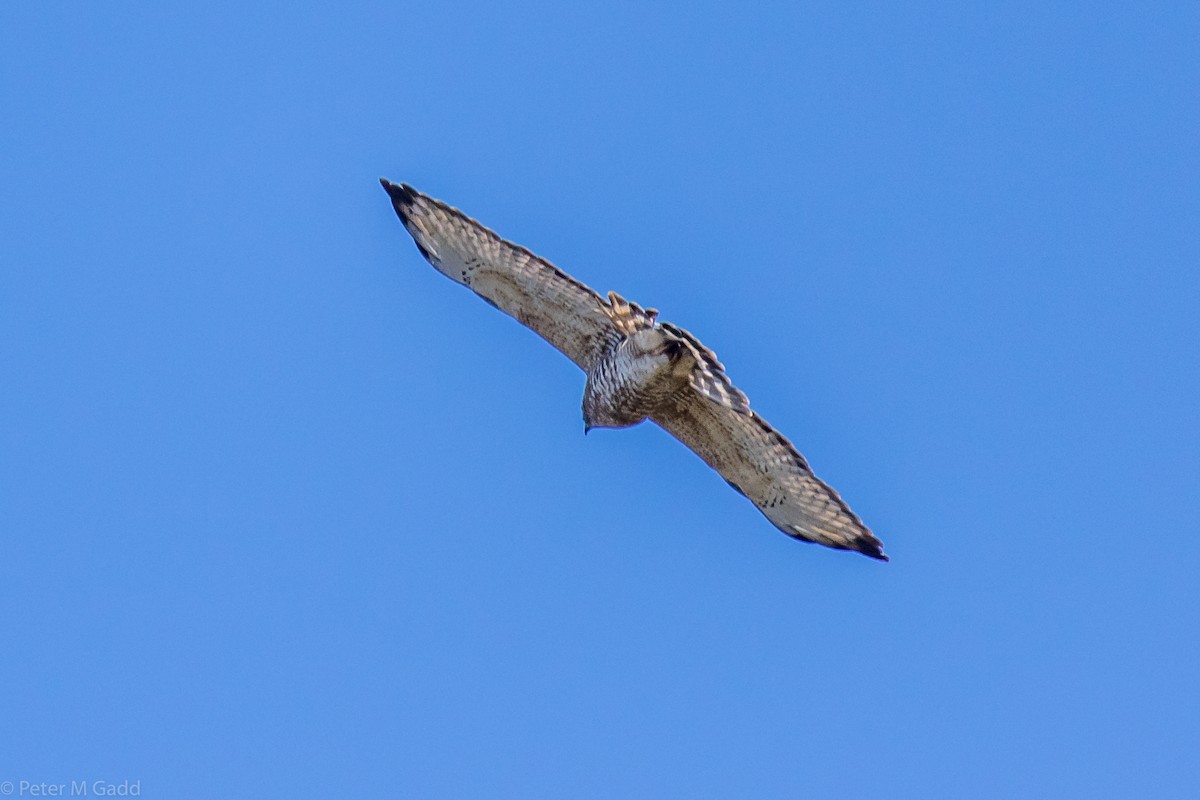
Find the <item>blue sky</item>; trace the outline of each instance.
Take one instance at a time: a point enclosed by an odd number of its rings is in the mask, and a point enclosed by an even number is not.
[[[1197,481],[1200,222],[1200,15],[1193,4],[836,4],[785,4],[295,4],[3,4],[0,15],[0,577],[0,782],[141,781],[142,797],[294,796],[503,797],[1186,797],[1200,792]],[[756,409],[785,432],[888,545],[890,565],[788,540],[681,445],[651,426],[582,437],[580,372],[536,337],[434,272],[417,254],[376,180],[404,180],[461,208],[594,286],[654,306],[715,349]]]

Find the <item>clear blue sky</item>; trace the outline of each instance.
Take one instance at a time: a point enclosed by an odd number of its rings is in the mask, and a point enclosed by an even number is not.
[[[141,781],[142,797],[1195,797],[1200,790],[1198,415],[1200,388],[1200,12],[1194,4],[828,3],[760,4],[337,4],[0,4],[0,782]],[[593,285],[656,307],[716,350],[757,410],[782,429],[886,542],[890,565],[785,538],[683,447],[652,426],[582,437],[582,373],[529,332],[437,274],[419,257],[376,180],[404,180],[463,209]]]

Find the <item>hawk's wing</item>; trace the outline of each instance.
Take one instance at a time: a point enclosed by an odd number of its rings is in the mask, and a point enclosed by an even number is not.
[[[443,274],[473,290],[485,300],[532,329],[586,371],[596,359],[621,334],[611,320],[612,306],[590,288],[526,249],[504,239],[461,212],[408,186],[381,179],[381,183],[390,196],[395,210],[426,259]]]
[[[749,408],[742,411],[712,400],[696,391],[689,391],[672,413],[656,415],[652,419],[695,452],[711,467],[721,474],[731,486],[752,501],[768,519],[786,534],[835,548],[856,550],[876,559],[887,560],[880,542],[832,488],[815,476],[804,458],[787,439]]]

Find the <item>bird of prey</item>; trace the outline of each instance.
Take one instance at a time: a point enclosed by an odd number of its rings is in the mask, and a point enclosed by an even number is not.
[[[585,428],[624,428],[650,419],[694,451],[786,535],[839,549],[852,550],[886,562],[880,542],[832,488],[815,476],[802,454],[782,435],[750,408],[746,396],[732,384],[714,353],[686,330],[657,319],[657,313],[609,291],[607,298],[525,248],[508,241],[456,209],[408,186],[381,179],[395,210],[423,256],[442,273],[533,330],[587,373],[582,405]]]

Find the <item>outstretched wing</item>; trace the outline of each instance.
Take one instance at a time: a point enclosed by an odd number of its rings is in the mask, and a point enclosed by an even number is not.
[[[689,392],[672,412],[654,416],[654,421],[694,451],[735,489],[748,498],[777,527],[788,535],[839,549],[856,550],[870,557],[886,561],[880,542],[832,488],[815,476],[804,458],[787,439],[749,408],[742,412],[695,392]]]
[[[611,306],[592,289],[526,249],[504,239],[461,212],[408,186],[380,179],[397,213],[426,259],[440,272],[477,293],[480,297],[536,332],[586,371],[599,355],[622,335],[611,322]]]

